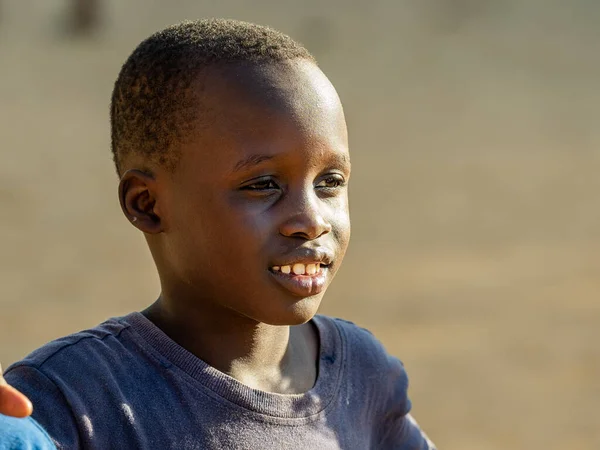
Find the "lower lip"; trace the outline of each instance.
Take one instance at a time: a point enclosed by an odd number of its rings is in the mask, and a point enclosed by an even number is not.
[[[313,275],[296,275],[292,273],[288,274],[270,271],[270,273],[279,284],[294,295],[301,297],[306,297],[316,295],[322,292],[326,288],[327,274],[327,268],[321,267],[319,272]]]

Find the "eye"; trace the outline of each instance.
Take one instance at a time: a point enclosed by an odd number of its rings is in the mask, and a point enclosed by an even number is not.
[[[272,178],[265,178],[263,179],[259,179],[254,181],[250,184],[245,185],[241,188],[242,190],[253,191],[257,192],[274,190],[279,189],[279,187]]]
[[[335,174],[331,174],[322,179],[316,186],[317,188],[334,189],[345,185],[345,179],[341,175]]]

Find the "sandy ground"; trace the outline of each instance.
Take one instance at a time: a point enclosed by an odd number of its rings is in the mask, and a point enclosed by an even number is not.
[[[521,449],[600,449],[600,150],[600,59],[598,55],[600,6],[585,0],[508,0],[504,2],[456,0],[342,2],[294,1],[233,1],[106,1],[105,26],[96,39],[70,40],[59,32],[66,2],[43,0],[3,1],[0,10],[0,306],[0,361],[6,365],[52,338],[93,325],[106,318],[143,307],[157,297],[157,281],[143,240],[120,215],[109,149],[108,100],[118,69],[133,47],[152,31],[185,18],[228,16],[273,25],[308,43],[339,90],[347,111],[352,143],[353,175],[351,190],[354,238],[344,266],[327,296],[322,310],[368,327],[404,362],[410,374],[415,415],[442,450]]]

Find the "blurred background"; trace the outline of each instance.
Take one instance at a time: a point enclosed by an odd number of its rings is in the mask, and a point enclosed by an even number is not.
[[[80,0],[0,0],[0,361],[6,366],[52,338],[95,325],[106,318],[143,308],[158,296],[158,283],[144,240],[121,216],[116,193],[117,181],[110,156],[108,110],[111,87],[123,62],[138,43],[154,31],[181,20],[215,16],[242,19],[272,26],[307,44],[337,88],[344,103],[350,130],[353,171],[351,198],[354,237],[345,264],[325,299],[322,312],[348,319],[371,329],[408,368],[415,416],[441,449],[575,449],[600,449],[600,35],[600,2],[589,0],[253,0]]]

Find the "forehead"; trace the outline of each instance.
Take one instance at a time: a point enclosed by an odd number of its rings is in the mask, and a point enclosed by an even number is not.
[[[336,91],[328,79],[314,63],[302,59],[280,63],[264,64],[236,64],[217,68],[207,73],[199,83],[198,99],[201,110],[197,136],[187,147],[183,158],[205,164],[209,163],[215,168],[219,167],[231,169],[247,158],[264,156],[279,157],[286,154],[296,154],[311,158],[333,156],[343,159],[348,159],[347,131],[342,107]]]

